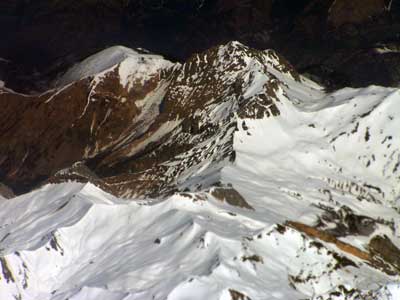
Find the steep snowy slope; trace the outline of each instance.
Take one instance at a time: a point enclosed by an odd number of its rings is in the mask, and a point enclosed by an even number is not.
[[[194,56],[184,64],[174,64],[144,56],[145,64],[141,65],[135,53],[85,80],[80,70],[69,85],[39,97],[40,107],[57,104],[71,88],[90,80],[82,89],[88,96],[72,100],[80,103],[81,128],[88,128],[90,138],[82,140],[82,155],[72,157],[50,180],[53,184],[46,184],[28,194],[0,202],[0,299],[125,299],[222,299],[288,299],[339,300],[372,299],[393,300],[399,298],[400,250],[400,141],[397,133],[400,128],[400,90],[373,86],[362,89],[344,89],[328,94],[321,87],[298,74],[286,61],[271,50],[258,51],[234,42]],[[121,124],[121,115],[112,113],[119,108],[126,126],[114,131],[112,124]],[[73,141],[80,140],[83,130],[68,124],[69,132],[80,132]],[[133,115],[124,115],[124,110],[132,107],[136,109]],[[104,104],[111,100],[111,112],[107,114]],[[110,123],[98,122],[102,113]],[[3,162],[2,169],[13,164]],[[20,162],[12,170],[22,168]],[[27,128],[17,123],[16,128]]]
[[[376,289],[395,279],[373,268],[358,258],[341,252],[333,246],[315,241],[292,228],[278,225],[269,225],[269,218],[258,211],[242,209],[224,204],[205,194],[197,195],[204,198],[191,202],[190,196],[176,195],[161,203],[122,202],[91,185],[69,183],[47,186],[40,190],[2,204],[2,276],[0,292],[3,299],[112,299],[241,299],[239,295],[246,295],[252,299],[302,299],[335,291],[334,295],[342,294],[358,294],[367,293],[353,289]],[[397,299],[388,297],[380,299]]]
[[[141,53],[132,49],[121,46],[115,46],[106,49],[94,55],[89,57],[85,60],[69,69],[55,84],[59,86],[63,86],[82,79],[86,77],[94,76],[104,72],[111,68],[115,67],[116,65],[121,64],[120,73],[121,78],[125,81],[129,80],[126,75],[135,76],[150,76],[149,74],[157,72],[160,69],[167,67],[170,64],[161,56]]]

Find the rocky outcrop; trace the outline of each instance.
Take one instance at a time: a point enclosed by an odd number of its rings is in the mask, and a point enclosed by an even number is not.
[[[211,195],[217,199],[217,200],[228,203],[230,205],[248,209],[253,210],[254,210],[254,208],[250,206],[240,193],[233,188],[223,188],[217,187],[219,188],[215,188],[211,191]]]
[[[250,298],[244,294],[235,290],[231,289],[229,291],[231,298],[231,300],[251,300],[251,298]]]
[[[396,271],[398,274],[400,271],[400,249],[386,236],[374,236],[369,243],[369,249],[372,254],[378,259],[380,259],[390,264]]]
[[[312,227],[298,222],[294,222],[290,221],[287,225],[299,231],[304,233],[313,238],[321,240],[328,243],[334,244],[341,250],[346,253],[356,257],[363,260],[370,261],[372,260],[371,255],[367,252],[359,249],[349,244],[343,242],[337,239],[333,236],[327,232],[321,231]]]
[[[13,191],[8,187],[5,185],[1,183],[0,184],[0,197],[2,197],[6,199],[9,199],[15,197],[15,195]]]
[[[334,245],[339,249],[348,255],[358,258],[367,262],[374,267],[381,270],[389,275],[393,276],[399,274],[400,270],[400,263],[399,258],[400,251],[386,235],[386,237],[376,236],[369,241],[368,251],[355,247],[349,243],[343,242],[327,232],[298,222],[288,221],[287,226],[291,227],[307,235],[312,238]]]

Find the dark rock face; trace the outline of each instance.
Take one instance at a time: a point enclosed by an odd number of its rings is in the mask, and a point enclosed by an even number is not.
[[[364,86],[370,84],[397,85],[399,53],[383,54],[376,60],[374,55],[369,54],[379,44],[398,43],[398,32],[400,28],[400,8],[396,1],[375,0],[361,1],[304,0],[300,1],[244,0],[227,1],[223,0],[159,1],[118,0],[110,1],[57,1],[43,0],[37,1],[15,0],[0,4],[0,23],[4,32],[0,46],[0,56],[11,60],[5,73],[0,65],[0,80],[6,81],[9,87],[21,91],[46,90],[50,81],[72,64],[110,45],[121,44],[131,47],[142,47],[176,60],[184,61],[193,53],[203,51],[215,45],[232,40],[238,40],[258,49],[273,48],[290,60],[298,70],[310,74],[331,88],[346,86]]]
[[[0,196],[5,197],[3,198],[9,199],[15,197],[15,195],[13,191],[8,187],[5,185],[1,183],[0,184]]]
[[[354,0],[352,1],[338,0],[334,1],[329,11],[328,21],[332,26],[337,28],[346,24],[362,23],[368,20],[369,18],[377,16],[383,13],[386,8],[386,4],[384,0]]]
[[[84,109],[86,95],[85,82],[80,82],[71,87],[68,92],[61,93],[56,102],[45,104],[46,97],[28,97],[6,92],[0,94],[0,100],[4,114],[1,123],[2,137],[9,142],[2,144],[1,148],[2,158],[2,176],[6,184],[17,181],[20,192],[30,188],[28,182],[46,179],[49,170],[61,168],[67,163],[82,156],[84,148],[81,141],[87,140],[87,124],[80,123],[82,127],[73,132],[68,129],[74,121],[75,116]],[[73,95],[75,102],[68,101]],[[64,111],[63,115],[58,113],[60,109]],[[57,163],[52,157],[58,157]],[[42,140],[41,144],[36,142]]]
[[[331,210],[326,212],[321,218],[317,227],[318,229],[322,229],[336,237],[341,237],[349,235],[355,235],[368,236],[372,234],[376,229],[379,222],[380,221],[364,216],[357,215],[347,207],[342,207],[335,211]]]
[[[125,136],[132,128],[139,125],[131,121],[140,113],[134,102],[142,97],[144,92],[153,90],[157,84],[158,73],[152,75],[137,89],[133,88],[128,91],[125,87],[121,86],[117,72],[117,66],[106,74],[99,83],[95,84],[88,78],[78,81],[59,90],[53,90],[37,96],[27,96],[7,90],[0,91],[0,104],[2,108],[3,117],[0,123],[2,142],[0,147],[1,157],[1,176],[6,184],[17,187],[17,193],[29,190],[32,186],[45,179],[58,170],[68,167],[73,163],[85,157],[89,158],[100,154],[119,143],[121,138]]]
[[[399,61],[399,52],[377,54],[375,50],[380,44],[399,44],[397,34],[400,23],[400,10],[392,5],[390,11],[386,10],[387,4],[380,1],[362,1],[362,5],[355,1],[313,1],[299,14],[295,18],[289,31],[280,25],[274,33],[273,38],[278,40],[283,35],[284,41],[275,44],[280,53],[290,60],[301,73],[305,73],[317,80],[329,88],[334,89],[347,86],[359,87],[374,84],[379,84],[387,86],[398,86],[398,62],[393,63],[392,59]],[[340,15],[343,9],[345,16]],[[349,6],[353,8],[341,8]]]

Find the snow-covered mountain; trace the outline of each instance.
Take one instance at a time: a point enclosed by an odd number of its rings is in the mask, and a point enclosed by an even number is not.
[[[172,63],[161,57],[120,47],[107,49],[74,66],[56,82],[56,88],[38,96],[23,95],[0,87],[0,105],[2,109],[0,151],[1,181],[12,188],[31,192],[0,202],[0,299],[125,299],[222,299],[287,299],[338,300],[373,299],[392,300],[400,298],[400,151],[400,90],[375,86],[359,89],[348,88],[328,93],[322,87],[298,74],[285,60],[272,50],[260,51],[232,42],[193,56],[183,64]]]

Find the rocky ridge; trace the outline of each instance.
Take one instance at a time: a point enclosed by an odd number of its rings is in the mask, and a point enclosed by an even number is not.
[[[82,161],[103,179],[106,184],[120,195],[132,196],[149,193],[160,194],[160,183],[170,190],[176,189],[176,178],[186,169],[209,161],[217,162],[233,156],[233,132],[237,127],[235,116],[258,118],[279,114],[274,101],[279,101],[275,94],[279,87],[278,79],[272,73],[282,71],[298,79],[298,74],[274,52],[258,52],[237,43],[231,43],[223,47],[217,47],[191,58],[183,65],[171,63],[160,57],[144,54],[131,53],[125,48],[112,48],[71,69],[59,82],[67,84],[56,89],[37,96],[22,95],[5,89],[0,95],[3,99],[5,131],[2,157],[6,158],[2,163],[3,176],[0,180],[12,187],[30,187],[53,175],[65,177],[66,171],[56,172]],[[101,73],[80,75],[79,68],[90,69],[90,60],[95,65],[100,60],[107,65],[104,71],[101,65],[97,68]],[[124,52],[114,65],[108,66],[109,59],[114,60],[115,52]],[[255,81],[261,77],[265,81],[260,87]],[[46,139],[46,143],[36,144],[39,138]],[[245,92],[251,87],[256,90],[249,94]],[[165,174],[172,174],[165,178],[160,178]],[[132,193],[126,193],[130,186]]]

